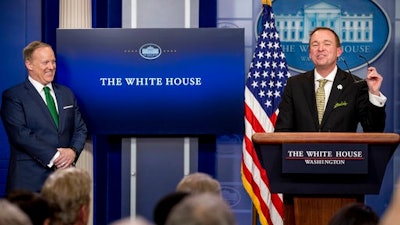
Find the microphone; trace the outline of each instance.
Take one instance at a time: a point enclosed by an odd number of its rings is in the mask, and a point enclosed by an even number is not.
[[[366,80],[360,79],[361,80],[356,80],[355,76],[351,73],[350,69],[347,63],[343,57],[340,57],[341,61],[345,64],[346,67],[348,72],[352,78],[354,82],[352,83],[359,83],[364,81]]]

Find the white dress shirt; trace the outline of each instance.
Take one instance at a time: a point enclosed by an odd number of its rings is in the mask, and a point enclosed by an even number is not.
[[[315,69],[314,72],[315,93],[319,85],[319,81],[317,80],[324,79],[328,80],[324,87],[325,91],[325,103],[324,110],[325,108],[328,100],[333,84],[333,82],[337,72],[337,65],[332,72],[328,74],[325,78],[320,75]],[[383,107],[385,104],[387,100],[386,96],[385,96],[380,92],[379,96],[371,94],[369,91],[369,101],[374,105],[378,107]]]

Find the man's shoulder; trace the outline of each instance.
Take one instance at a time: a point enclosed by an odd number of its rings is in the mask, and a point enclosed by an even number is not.
[[[21,90],[24,89],[28,88],[26,80],[25,82],[22,82],[14,85],[8,88],[3,91],[4,94],[17,94],[21,93]]]
[[[70,91],[72,90],[68,87],[64,85],[57,83],[52,83],[53,87],[53,88],[61,90],[66,90]]]
[[[293,81],[291,82],[297,82],[295,83],[302,81],[307,81],[311,79],[313,79],[313,71],[308,71],[300,73],[299,73],[295,75],[290,77],[289,80]]]
[[[60,93],[64,95],[74,95],[73,91],[67,86],[57,83],[52,83],[54,91],[55,89],[56,94],[57,92]]]

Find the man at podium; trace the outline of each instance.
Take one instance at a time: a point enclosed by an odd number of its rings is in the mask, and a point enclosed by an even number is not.
[[[309,56],[315,67],[313,70],[291,77],[287,81],[279,107],[279,112],[275,127],[275,132],[356,132],[359,122],[365,132],[383,132],[385,127],[385,120],[386,116],[385,109],[386,98],[380,91],[383,78],[374,67],[369,66],[365,80],[351,74],[350,69],[346,72],[340,69],[337,65],[337,60],[343,52],[338,35],[332,29],[325,27],[318,27],[310,33],[309,48]],[[343,60],[346,65],[348,64]]]

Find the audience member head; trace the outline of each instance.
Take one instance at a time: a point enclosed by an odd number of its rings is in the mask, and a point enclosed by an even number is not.
[[[87,171],[73,167],[65,169],[57,170],[46,179],[41,192],[42,196],[48,201],[53,212],[50,222],[51,225],[64,225],[79,224],[86,225],[88,222],[90,212],[91,180],[89,173]]]
[[[169,214],[173,207],[177,205],[180,202],[187,196],[190,194],[186,192],[174,192],[169,194],[168,194],[159,200],[156,205],[153,212],[153,219],[155,224],[158,225],[165,225],[165,223]]]
[[[4,199],[0,199],[0,225],[32,225],[32,224],[29,218],[19,207],[12,203]]]
[[[377,225],[379,221],[379,217],[372,209],[372,208],[362,203],[352,203],[350,204],[345,206],[340,209],[333,215],[328,224],[329,225]]]
[[[196,172],[183,177],[176,187],[176,191],[182,192],[197,193],[202,193],[206,192],[213,193],[220,195],[221,195],[221,187],[219,182],[206,173]]]
[[[31,221],[33,225],[41,225],[48,224],[51,216],[51,211],[49,206],[47,202],[43,197],[36,193],[30,191],[24,190],[15,190],[7,194],[6,198],[8,201],[18,206],[23,212],[27,214]]]
[[[233,213],[231,209],[227,203],[222,198],[215,195],[211,193],[201,193],[199,194],[192,194],[184,199],[178,204],[174,207],[167,218],[166,225],[235,225],[236,221]]]
[[[142,217],[139,216],[135,218],[124,218],[116,221],[110,224],[111,225],[154,225],[151,222]]]

